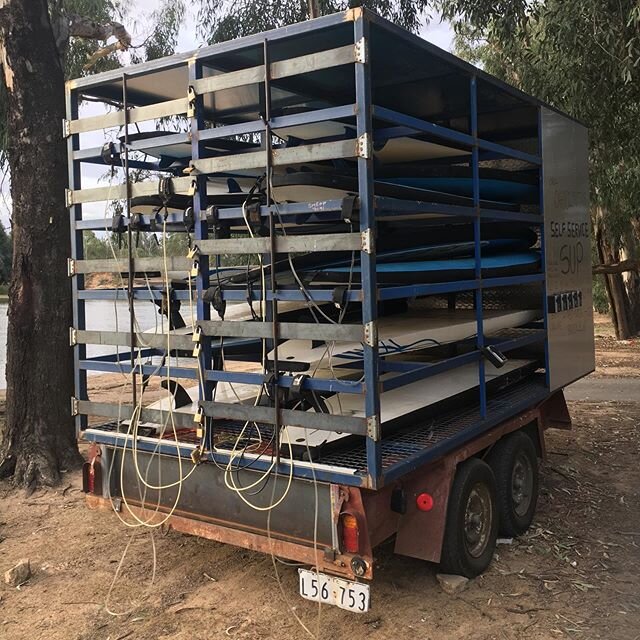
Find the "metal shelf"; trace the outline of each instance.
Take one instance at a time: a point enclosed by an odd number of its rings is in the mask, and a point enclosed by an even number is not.
[[[484,336],[482,307],[484,289],[539,283],[545,289],[545,271],[509,277],[481,278],[481,222],[500,221],[543,227],[544,217],[535,206],[519,212],[481,201],[480,162],[507,159],[541,172],[539,109],[544,105],[364,10],[353,9],[343,13],[126,69],[83,78],[67,83],[67,121],[70,188],[67,196],[72,228],[71,276],[74,300],[74,355],[78,429],[85,428],[90,410],[113,414],[115,408],[88,402],[86,371],[123,372],[133,376],[171,376],[198,380],[198,368],[135,364],[136,346],[142,344],[133,329],[120,335],[85,331],[85,302],[95,300],[163,301],[167,294],[162,286],[139,287],[128,279],[128,290],[85,290],[84,275],[94,272],[162,272],[165,260],[154,258],[90,261],[83,257],[83,232],[112,230],[111,220],[85,218],[86,205],[111,199],[178,194],[192,198],[193,215],[186,226],[183,214],[128,214],[118,219],[121,233],[151,233],[163,229],[192,233],[196,257],[171,258],[171,268],[187,274],[194,267],[193,291],[172,290],[172,300],[194,302],[201,348],[194,358],[203,374],[199,400],[206,413],[259,421],[268,414],[278,428],[284,420],[313,421],[277,404],[275,408],[213,403],[213,384],[222,381],[364,395],[365,418],[356,425],[346,416],[325,416],[326,429],[365,435],[357,460],[359,473],[322,468],[317,478],[374,488],[424,462],[434,449],[429,443],[382,437],[380,421],[380,393],[453,368],[477,362],[479,381],[479,406],[443,421],[441,443],[452,443],[515,413],[521,398],[514,392],[511,406],[487,396],[482,349],[488,341],[507,351],[546,341],[546,308],[542,330]],[[215,322],[203,294],[216,281],[211,269],[216,255],[261,253],[269,264],[278,252],[358,251],[362,282],[346,291],[344,300],[360,304],[361,322],[356,325],[282,323],[277,301],[334,302],[336,286],[283,287],[271,281],[264,296],[267,309],[266,323]],[[393,366],[379,352],[375,336],[379,301],[454,293],[472,290],[475,302],[476,334],[473,351],[434,363],[408,367],[381,386],[378,372]],[[374,237],[377,223],[424,219],[436,215],[440,223],[463,222],[474,224],[475,276],[464,280],[385,287],[377,282]],[[357,176],[357,195],[314,202],[274,204],[269,183],[251,217],[269,231],[264,237],[224,240],[213,238],[218,224],[236,230],[248,220],[246,206],[208,207],[207,182],[209,174],[270,171],[272,167],[336,162],[346,163]],[[375,153],[379,146],[400,138],[433,142],[456,151],[455,162],[466,162],[471,169],[473,196],[467,206],[375,196]],[[312,339],[362,341],[362,380],[356,384],[339,379],[305,378],[302,382],[294,375],[268,375],[215,369],[220,336],[264,340],[270,350],[284,337]],[[111,126],[125,126],[172,116],[186,116],[190,131],[132,141],[120,155],[128,168],[168,169],[156,163],[129,158],[129,153],[147,149],[191,146],[191,156],[166,179],[83,189],[81,178],[84,164],[107,164],[100,147],[80,148],[80,134]],[[416,87],[443,81],[447,74],[430,77],[432,61],[463,82],[465,90],[451,97],[450,114],[439,113],[436,106],[388,89],[400,68]],[[325,132],[312,139],[274,143],[272,132],[326,122],[343,124],[344,133]],[[522,123],[537,151],[510,142],[496,113],[509,109],[526,114]],[[129,109],[81,119],[78,106],[84,95],[130,105]],[[206,143],[243,134],[260,136],[261,148],[213,153]],[[264,297],[258,287],[225,285],[219,296],[226,302],[258,301]],[[123,345],[127,351],[115,356],[86,357],[86,344]],[[344,233],[312,235],[314,223],[349,221]],[[399,61],[385,53],[389,43],[401,39],[414,56]],[[276,236],[275,217],[307,230],[305,235]],[[117,443],[124,437],[92,428],[86,435],[99,442]],[[160,338],[148,338],[143,357],[165,354]],[[192,341],[186,336],[174,337],[172,349],[189,350]],[[295,465],[295,475],[311,477],[309,465]],[[537,380],[529,390],[537,398],[544,390]],[[225,103],[230,91],[247,99]],[[177,450],[162,442],[161,451],[174,456]]]

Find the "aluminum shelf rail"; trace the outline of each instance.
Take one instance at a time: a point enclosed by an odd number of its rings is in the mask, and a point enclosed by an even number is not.
[[[87,390],[87,371],[123,372],[128,375],[199,379],[199,403],[209,435],[218,420],[254,421],[274,426],[291,425],[362,435],[365,464],[356,474],[348,465],[321,466],[316,471],[317,479],[376,488],[427,458],[416,452],[387,467],[388,442],[380,424],[380,393],[471,363],[478,365],[479,402],[458,437],[485,429],[518,410],[487,398],[483,350],[488,343],[508,351],[546,342],[546,294],[539,303],[545,315],[541,329],[521,334],[485,336],[483,329],[483,290],[539,283],[544,294],[545,272],[483,279],[481,267],[481,223],[488,221],[516,222],[543,229],[542,201],[524,211],[485,207],[481,198],[480,163],[506,158],[541,173],[540,121],[528,122],[537,152],[491,139],[501,132],[487,127],[486,122],[502,109],[540,110],[544,105],[360,8],[353,10],[134,67],[68,82],[65,130],[68,142],[69,180],[66,201],[70,211],[72,234],[69,274],[72,280],[74,309],[70,340],[74,350],[75,388],[73,407],[78,429],[85,429],[89,414],[117,420],[130,418],[136,403],[121,405],[91,402]],[[219,293],[224,302],[265,301],[268,314],[262,323],[213,319],[204,293],[214,282],[220,255],[251,256],[259,253],[268,266],[279,252],[358,252],[362,281],[345,292],[345,300],[360,303],[361,323],[327,324],[281,321],[278,301],[334,302],[335,286],[283,286],[271,275],[265,292],[227,283]],[[434,214],[440,220],[473,222],[475,277],[456,281],[388,286],[377,283],[375,235],[378,221],[430,219]],[[378,352],[377,327],[378,301],[461,292],[474,292],[476,329],[471,351],[431,363],[392,362]],[[274,203],[269,179],[262,200],[251,213],[264,226],[265,236],[229,239],[216,237],[217,223],[239,232],[248,220],[245,206],[208,207],[207,180],[212,174],[270,175],[272,168],[347,161],[357,174],[357,195],[318,202]],[[380,145],[401,138],[427,141],[446,146],[471,167],[473,196],[468,206],[377,197],[374,192],[375,155]],[[467,83],[462,105],[449,117],[417,113],[412,102],[383,92],[394,79],[381,77],[385,65],[399,64],[384,51],[393,39],[403,39],[415,54],[406,76],[436,60]],[[116,300],[139,301],[161,302],[166,299],[195,304],[196,335],[155,335],[134,330],[133,317],[128,332],[87,330],[85,312],[87,300]],[[282,373],[287,365],[278,366],[278,343],[284,338],[362,343],[362,380],[304,377]],[[214,401],[216,382],[358,394],[363,396],[363,417],[321,414],[281,407],[277,391],[273,407]],[[119,260],[87,260],[83,252],[83,232],[112,230],[112,221],[87,215],[95,202],[126,201],[127,213],[119,219],[119,232],[128,234],[130,258]],[[227,345],[254,340],[274,351],[274,374],[216,369],[222,337]],[[192,235],[192,251],[188,257],[137,258],[131,244],[133,233],[153,233],[163,229]],[[171,194],[191,197],[193,214],[188,225],[180,212],[131,214],[131,198]],[[175,116],[189,125],[189,131],[129,140],[129,125]],[[83,189],[81,168],[88,164],[122,165],[125,183]],[[163,273],[166,268],[184,275],[184,289],[165,291],[165,285],[138,286],[132,282],[135,274]],[[127,274],[127,289],[85,289],[85,275],[98,272]],[[79,117],[79,105],[84,96],[132,105],[100,116]],[[95,142],[96,132],[108,127],[124,127],[127,144],[106,154]],[[260,137],[260,145],[238,153],[209,146],[239,135]],[[139,358],[163,357],[176,352],[192,353],[193,367],[144,364]],[[345,131],[294,140],[295,128],[338,122]],[[132,445],[130,436],[92,427],[85,436],[101,443]],[[140,159],[139,153],[156,149],[185,161],[175,168]],[[128,179],[131,167],[167,173],[165,178],[134,182]],[[125,353],[87,357],[87,344],[125,347]],[[314,222],[345,222],[343,233],[314,233]],[[192,452],[185,444],[161,441],[160,451],[169,455]],[[143,407],[140,419],[162,423],[169,414]],[[192,429],[197,414],[174,413],[181,429]],[[277,219],[306,230],[301,234],[276,233]],[[311,464],[293,463],[295,476],[312,478]],[[140,449],[156,450],[157,440],[140,438]],[[288,142],[274,142],[273,133],[293,131]],[[246,98],[226,105],[224,97],[235,91]],[[393,370],[399,374],[379,384],[379,372]],[[229,462],[228,453],[208,454],[219,463]],[[267,469],[271,461],[255,460],[255,469]],[[289,462],[281,459],[278,472],[287,473]],[[80,148],[86,136],[92,137],[92,147]],[[416,83],[429,81],[418,73]],[[193,291],[186,290],[187,279],[193,283]]]

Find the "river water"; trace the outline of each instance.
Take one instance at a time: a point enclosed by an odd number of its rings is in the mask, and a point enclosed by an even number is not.
[[[129,318],[127,301],[123,299],[115,302],[111,301],[98,300],[86,301],[86,321],[87,329],[94,330],[112,330],[129,331]],[[4,301],[0,306],[0,389],[6,388],[5,369],[6,369],[7,317],[8,304]],[[156,306],[147,301],[135,305],[136,315],[139,325],[143,329],[152,329],[160,322],[161,318],[157,312]],[[86,355],[93,356],[115,352],[115,348],[108,347],[88,346]]]

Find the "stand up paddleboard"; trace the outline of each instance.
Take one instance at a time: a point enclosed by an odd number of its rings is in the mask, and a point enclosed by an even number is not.
[[[383,432],[408,426],[418,420],[424,420],[446,410],[446,406],[454,402],[458,404],[465,402],[469,394],[475,394],[479,386],[478,364],[469,364],[380,394],[380,419]],[[289,426],[287,430],[287,435],[281,438],[281,447],[287,447],[287,436],[299,453],[304,455],[307,449],[316,450],[340,443],[346,439],[356,437],[349,434],[320,430],[315,430]],[[494,392],[519,380],[535,366],[535,362],[531,360],[508,360],[499,370],[487,361],[485,365],[485,381],[488,391]],[[356,417],[365,417],[363,396],[339,393],[324,400],[330,414]],[[394,375],[384,375],[381,379],[389,379]]]
[[[412,166],[404,164],[392,167],[382,166],[376,172],[376,179],[393,184],[423,189],[429,189],[473,198],[473,179],[471,166],[444,166],[430,165]],[[480,197],[504,202],[533,203],[538,201],[539,191],[537,172],[521,171],[511,171],[489,168],[479,168]]]
[[[376,259],[379,264],[398,261],[406,262],[456,256],[470,256],[474,254],[474,230],[472,224],[452,224],[434,227],[423,224],[381,225],[378,233]],[[527,226],[512,226],[507,229],[501,224],[488,223],[481,226],[481,251],[487,254],[502,251],[515,251],[524,250],[537,243],[537,234]],[[307,271],[312,278],[318,272],[324,273],[328,267],[347,267],[345,282],[349,280],[350,265],[353,257],[355,266],[359,264],[360,253],[356,252],[352,255],[348,252],[324,252],[293,256],[292,261],[298,274]],[[261,270],[253,267],[249,272],[243,271],[227,278],[229,283],[245,284],[248,280],[254,282],[261,277]],[[289,258],[279,255],[276,260],[276,273],[286,272],[290,270]],[[265,274],[270,274],[270,266],[265,266]],[[341,279],[336,270],[331,277]]]
[[[375,265],[378,284],[395,285],[446,282],[454,280],[466,280],[475,278],[475,258],[459,258],[446,260],[427,260],[383,263]],[[481,257],[481,273],[483,278],[491,278],[525,274],[536,272],[540,265],[540,255],[538,251],[516,252]],[[311,277],[314,284],[323,283],[333,283],[360,282],[360,265],[343,266],[320,268],[306,274]]]
[[[376,161],[386,164],[401,162],[422,161],[430,159],[454,157],[464,155],[471,155],[467,151],[415,138],[404,137],[390,139],[374,145],[373,153]],[[320,141],[324,138],[335,138],[340,137],[346,139],[356,137],[356,129],[354,125],[346,124],[335,121],[327,121],[318,123],[275,129],[274,133],[290,144],[300,141],[315,140]]]
[[[358,194],[358,179],[354,176],[329,173],[306,172],[302,171],[283,175],[274,176],[272,182],[274,199],[279,202],[313,202],[340,199]],[[453,194],[424,188],[393,183],[387,180],[375,180],[374,185],[375,195],[406,200],[465,206],[473,206],[473,199],[467,196]],[[517,210],[513,204],[485,199],[481,199],[481,206],[494,209]],[[429,217],[441,217],[441,214],[433,213]]]
[[[381,356],[408,351],[413,351],[443,344],[451,343],[475,336],[477,327],[474,310],[457,310],[453,311],[437,310],[431,311],[418,310],[400,314],[378,318],[378,340],[379,352]],[[278,358],[281,368],[285,371],[303,371],[320,366],[338,365],[362,358],[362,344],[355,342],[339,342],[317,345],[311,340],[288,340],[278,347]],[[540,312],[536,310],[524,310],[508,311],[486,310],[483,315],[483,327],[486,334],[502,329],[517,327],[533,321],[539,318]],[[268,358],[273,360],[273,352],[269,352]]]

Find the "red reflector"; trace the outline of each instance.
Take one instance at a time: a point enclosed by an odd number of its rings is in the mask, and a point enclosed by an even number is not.
[[[425,492],[418,495],[416,499],[416,504],[418,509],[426,512],[431,510],[434,505],[434,501],[432,496],[428,493]]]
[[[359,528],[357,518],[350,514],[344,514],[341,516],[342,528],[342,533],[343,551],[349,553],[357,553],[359,550]]]

